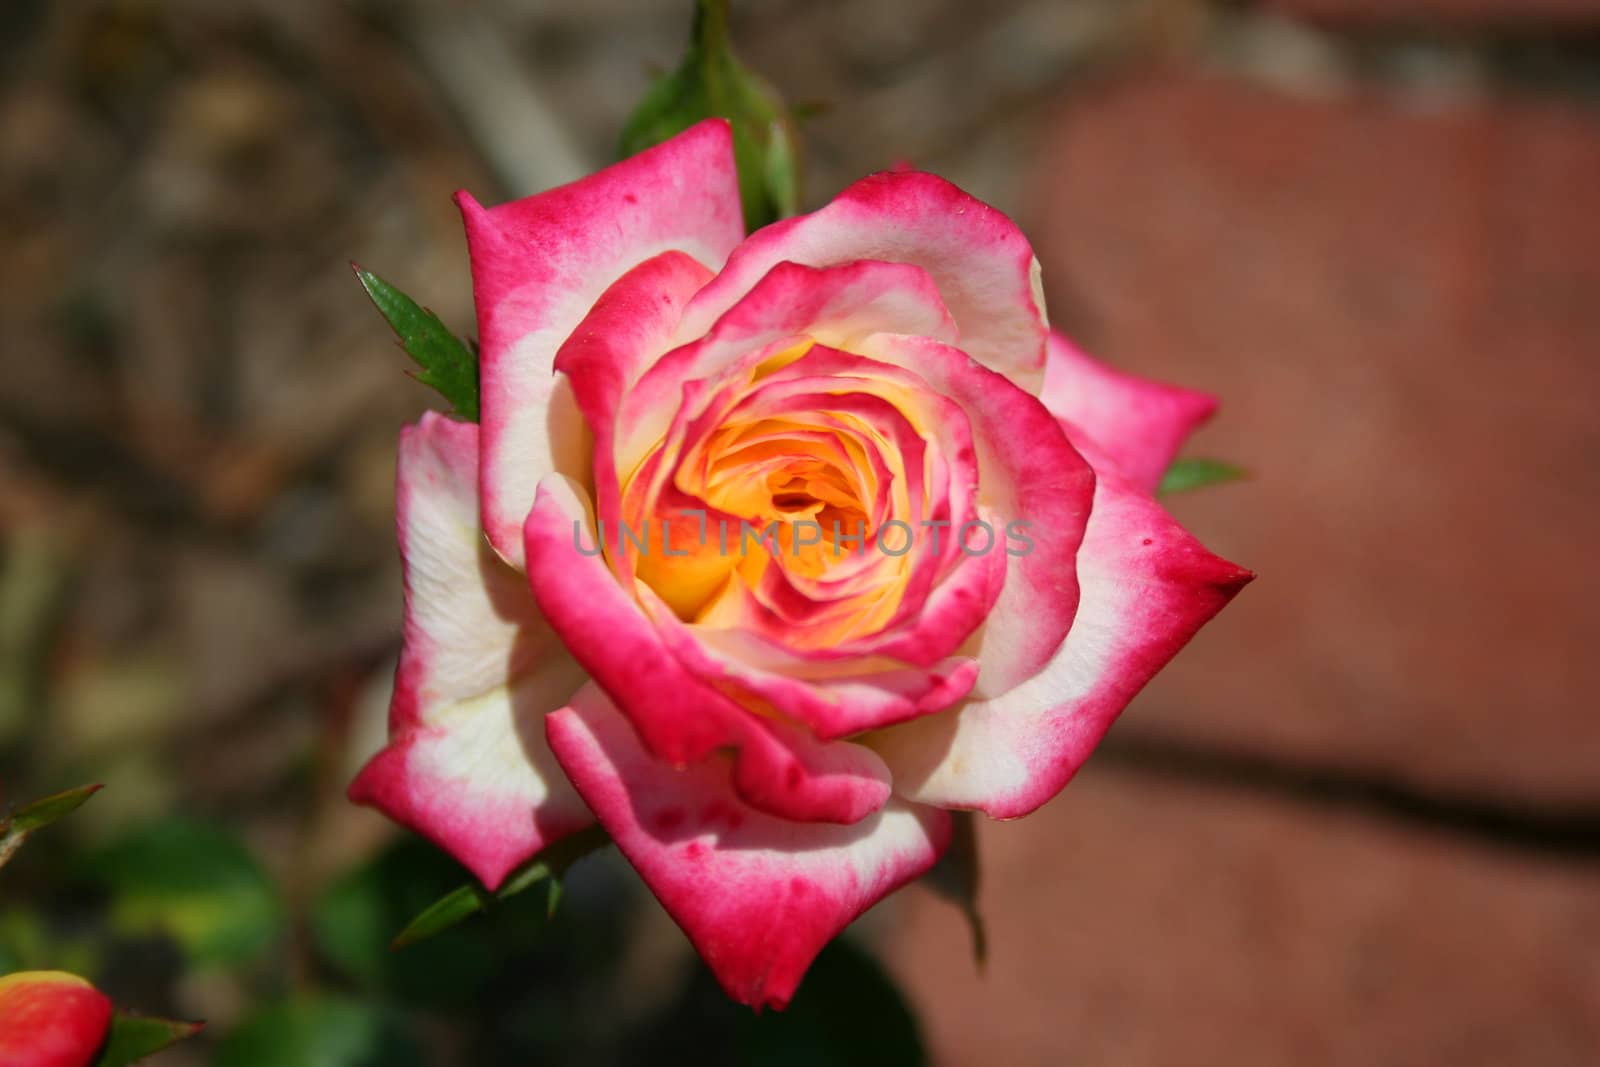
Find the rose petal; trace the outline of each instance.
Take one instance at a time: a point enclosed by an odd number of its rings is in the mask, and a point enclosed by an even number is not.
[[[869,739],[892,769],[897,794],[919,802],[980,810],[999,819],[1029,814],[1063,788],[1128,702],[1254,575],[1208,552],[1145,492],[1103,461],[1084,443],[1099,475],[1085,539],[1078,555],[1079,604],[1070,632],[1041,672],[1008,692],[883,731]]]
[[[526,526],[528,577],[537,601],[570,650],[627,716],[648,748],[659,758],[677,765],[701,761],[722,747],[739,750],[734,782],[746,800],[774,814],[793,820],[853,823],[881,807],[889,796],[888,771],[870,749],[844,742],[821,743],[801,731],[755,713],[701,682],[672,655],[637,601],[619,585],[601,557],[581,554],[574,546],[574,537],[591,547],[595,533],[582,487],[557,474],[542,482]]]
[[[814,957],[830,939],[875,902],[931,868],[948,843],[951,825],[945,812],[896,802],[852,826],[795,823],[769,816],[745,804],[730,785],[728,762],[723,756],[679,770],[649,756],[621,714],[596,690],[588,687],[546,722],[552,750],[621,850],[684,931],[730,996],[751,1006],[785,1007]]]
[[[568,659],[475,698],[459,701],[429,716],[426,726],[401,734],[371,760],[349,788],[350,800],[380,808],[391,818],[425,836],[453,855],[492,891],[511,871],[548,845],[593,823],[593,818],[572,789],[546,747],[542,732],[543,717],[586,681],[581,668]]]
[[[907,667],[886,659],[866,659],[844,666],[802,657],[748,630],[711,628],[680,622],[664,604],[650,614],[665,644],[688,671],[720,691],[743,693],[806,725],[818,739],[830,740],[884,727],[947,708],[969,692],[977,676],[977,661],[953,656],[926,669]]]
[[[1134,376],[1108,366],[1086,355],[1059,332],[1051,331],[1044,383],[1040,396],[1049,410],[1099,447],[1136,486],[1153,492],[1186,438],[1217,410],[1215,396]]]
[[[442,846],[493,889],[515,867],[552,841],[592,823],[593,819],[554,763],[543,741],[542,715],[564,704],[586,677],[541,617],[522,576],[500,561],[478,529],[477,480],[478,427],[430,413],[401,434],[396,510],[406,589],[404,639],[390,714],[391,742],[349,787],[352,801],[371,804]]]
[[[688,255],[673,250],[648,259],[622,276],[602,296],[558,352],[553,366],[570,380],[578,406],[594,438],[593,475],[597,512],[608,528],[615,529],[620,517],[620,475],[615,459],[618,410],[623,396],[665,348],[688,299],[711,277],[710,271]]]
[[[899,529],[888,534],[915,540],[921,549],[905,556],[910,544],[847,558],[818,576],[791,571],[788,551],[772,553],[775,565],[716,584],[719,598],[696,619],[712,627],[750,630],[819,661],[885,656],[927,669],[947,657],[981,624],[1001,592],[1007,564],[1001,519],[988,550],[961,551],[955,535],[970,520],[993,520],[993,512],[976,512],[979,454],[991,464],[992,494],[999,502],[1038,501],[1039,520],[1066,531],[1027,567],[1028,574],[1043,574],[1052,559],[1069,569],[1087,499],[1089,469],[1070,448],[1056,422],[1037,400],[953,348],[893,333],[872,333],[857,339],[860,348],[888,346],[893,362],[872,360],[817,344],[779,368],[748,382],[748,370],[723,386],[730,399],[711,404],[692,421],[677,417],[666,441],[679,460],[677,481],[685,490],[697,490],[708,464],[704,441],[724,426],[777,424],[820,430],[829,428],[841,444],[853,441],[883,472],[871,479],[889,488]],[[1039,646],[1032,667],[1043,662],[1065,631],[1073,604],[1057,600],[1043,613],[1033,604],[1027,632]],[[989,436],[1020,434],[1027,461],[1004,463],[1019,449],[976,447],[968,427],[967,406],[975,407],[993,424],[996,408],[1008,424],[988,427]],[[1035,423],[1054,441],[1054,449],[1025,432]],[[1061,490],[1076,470],[1082,477],[1076,494]],[[917,371],[935,374],[937,386]],[[926,276],[913,267],[907,278]],[[953,389],[960,403],[943,395]]]
[[[917,371],[934,390],[956,401],[967,412],[978,454],[980,498],[987,504],[985,521],[999,521],[988,556],[1005,560],[1004,586],[985,619],[975,647],[964,649],[982,664],[976,690],[984,695],[1004,692],[1036,673],[1060,644],[1077,610],[1076,561],[1093,494],[1094,472],[1041,402],[1002,376],[975,363],[958,350],[926,339],[880,335],[869,340],[862,354]],[[1021,523],[1032,547],[1028,550],[1008,536],[1012,523]]]
[[[821,210],[776,223],[752,234],[730,257],[725,268],[690,304],[678,337],[685,342],[699,336],[776,265],[785,261],[821,268],[862,259],[911,264],[927,269],[960,332],[960,346],[974,358],[1031,389],[1037,387],[1045,361],[1046,326],[1038,263],[1025,236],[1006,216],[935,175],[910,171],[874,174],[850,186]]]
[[[676,334],[679,341],[688,343],[666,355],[647,371],[624,403],[617,463],[630,470],[666,433],[683,398],[685,382],[754,369],[769,349],[801,338],[848,351],[867,337],[878,332],[905,333],[953,342],[958,331],[928,271],[907,264],[852,260],[813,267],[787,262],[777,263],[742,284],[732,301],[717,304],[717,314],[705,319],[710,306],[700,298],[722,281],[715,278],[688,303]],[[705,320],[698,326],[685,325],[696,317]]]
[[[484,527],[500,555],[520,567],[523,549],[521,530],[539,478],[553,470],[578,475],[587,463],[579,417],[567,384],[550,373],[557,350],[609,286],[633,266],[673,248],[715,270],[744,235],[730,128],[725,120],[708,119],[664,143],[571,184],[487,210],[464,192],[457,197],[466,224],[481,345],[480,403],[484,453],[481,475]]]

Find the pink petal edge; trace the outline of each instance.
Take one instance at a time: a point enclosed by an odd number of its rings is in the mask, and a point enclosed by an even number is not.
[[[1070,780],[1129,701],[1255,575],[1207,551],[1152,498],[1117,472],[1090,444],[1080,439],[1079,446],[1098,469],[1099,479],[1078,566],[1081,594],[1077,615],[1064,642],[1040,672],[1008,692],[880,732],[868,740],[893,770],[897,796],[942,807],[980,810],[998,819],[1026,815],[1057,794]]]
[[[397,523],[405,587],[404,635],[390,711],[390,743],[370,761],[348,790],[353,802],[372,805],[449,851],[493,889],[509,871],[553,841],[593,823],[592,817],[549,754],[542,732],[542,715],[564,703],[586,678],[541,617],[522,577],[503,563],[488,546],[477,524],[477,426],[430,413],[401,434],[397,480]]]
[[[730,256],[726,266],[688,307],[679,340],[700,336],[778,263],[788,261],[818,268],[861,260],[911,264],[927,270],[959,330],[962,348],[984,365],[1006,374],[1029,391],[1036,389],[1045,361],[1046,328],[1039,265],[1025,236],[1006,215],[933,174],[911,171],[877,173],[852,184],[819,211],[777,222],[754,233]]]
[[[456,194],[467,232],[481,345],[480,400],[484,458],[481,468],[483,526],[496,550],[513,565],[522,565],[522,525],[540,477],[555,471],[578,476],[587,464],[581,422],[569,387],[551,374],[556,352],[610,285],[634,266],[665,251],[679,250],[715,271],[744,235],[730,127],[724,119],[707,119],[664,143],[565,186],[486,210],[465,192]]]
[[[748,1005],[784,1008],[823,945],[874,903],[931,868],[950,841],[950,819],[944,811],[896,802],[850,826],[786,821],[763,813],[743,802],[730,783],[728,759],[723,756],[678,770],[654,758],[642,747],[626,719],[592,686],[547,719],[546,730],[556,756],[620,849],[694,945],[730,997]]]
[[[1041,399],[1052,413],[1073,427],[1102,451],[1136,486],[1153,492],[1187,437],[1215,413],[1219,401],[1212,395],[1135,376],[1111,367],[1088,356],[1060,332],[1051,331]]]

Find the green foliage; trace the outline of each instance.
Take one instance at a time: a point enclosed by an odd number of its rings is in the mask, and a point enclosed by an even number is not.
[[[43,798],[22,807],[10,818],[0,822],[0,868],[6,864],[32,833],[48,826],[78,809],[103,786],[96,784],[79,787]]]
[[[365,988],[385,992],[409,1003],[460,1005],[471,1003],[495,972],[502,944],[480,931],[453,931],[403,953],[390,950],[393,933],[400,925],[460,881],[465,873],[455,861],[422,839],[408,837],[398,840],[373,859],[347,872],[322,893],[311,908],[310,923],[315,945],[324,959],[341,974]]]
[[[952,811],[953,833],[951,844],[939,861],[923,878],[924,883],[959,907],[968,923],[975,962],[982,968],[987,956],[986,928],[977,904],[980,881],[980,868],[976,837],[976,814],[969,811]]]
[[[393,940],[394,947],[400,948],[436,935],[477,912],[536,887],[543,891],[545,919],[552,917],[560,899],[560,879],[573,862],[607,843],[609,839],[602,829],[594,827],[558,841],[513,872],[497,892],[491,894],[475,884],[463,885],[437,900],[414,918]]]
[[[216,1067],[420,1067],[424,1063],[414,1044],[390,1017],[374,1006],[339,997],[301,997],[272,1004],[256,1011],[224,1040],[214,1061]]]
[[[458,887],[436,901],[415,916],[392,940],[391,948],[399,949],[434,936],[455,925],[475,913],[489,906],[494,896],[476,885],[469,884]]]
[[[797,212],[799,199],[798,152],[791,115],[775,91],[737,59],[732,50],[727,23],[727,0],[698,0],[690,43],[679,67],[656,82],[625,125],[620,142],[621,155],[627,156],[664,141],[707,117],[723,117],[731,123],[746,227],[751,230]]]
[[[113,924],[126,934],[164,933],[177,941],[197,965],[242,965],[260,956],[279,936],[284,918],[276,887],[245,846],[228,832],[207,825],[183,820],[169,820],[135,831],[100,849],[88,859],[87,872],[112,893],[111,913]]]
[[[0,898],[4,902],[0,909],[0,975],[29,970],[58,970],[81,975],[92,975],[101,969],[104,961],[104,947],[91,928],[74,925],[58,926],[45,911],[24,901],[18,902],[8,893]]]
[[[113,1017],[107,1040],[92,1067],[125,1067],[162,1050],[200,1031],[204,1024],[135,1015],[118,1012]]]
[[[388,322],[403,348],[420,367],[415,376],[419,382],[436,390],[449,402],[455,414],[474,423],[479,418],[477,358],[471,349],[445,327],[437,315],[419,305],[408,296],[373,273],[353,264],[354,271],[373,303]]]
[[[1165,495],[1217,485],[1241,479],[1247,476],[1247,472],[1242,468],[1217,460],[1204,458],[1176,459],[1165,473],[1157,489],[1158,495]]]

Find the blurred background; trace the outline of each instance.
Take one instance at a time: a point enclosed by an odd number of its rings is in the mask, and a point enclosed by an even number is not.
[[[164,1055],[160,1064],[789,1062],[915,1062],[918,1040],[934,1064],[1592,1064],[1600,1060],[1600,334],[1600,0],[734,0],[739,53],[792,102],[823,105],[803,126],[813,207],[854,177],[904,161],[942,173],[1019,219],[1039,249],[1053,321],[1116,366],[1221,394],[1224,410],[1190,450],[1242,463],[1251,480],[1169,501],[1204,542],[1262,576],[1140,697],[1067,792],[1027,821],[980,826],[990,963],[980,975],[957,909],[920,886],[877,908],[804,986],[789,1021],[755,1020],[723,1003],[672,924],[611,858],[580,865],[554,924],[515,902],[439,940],[393,955],[383,945],[416,910],[464,879],[458,867],[341,799],[352,770],[378,744],[401,616],[391,494],[396,429],[431,403],[347,268],[355,258],[471,333],[467,258],[451,191],[492,202],[562,183],[612,159],[620,126],[651,80],[680,57],[691,4],[661,0],[10,0],[0,41],[0,789],[9,803],[95,780],[109,789],[0,873],[0,968],[63,967],[93,975],[122,1005],[212,1021],[205,1038]]]

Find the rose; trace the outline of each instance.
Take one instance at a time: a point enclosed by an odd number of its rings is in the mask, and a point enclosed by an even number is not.
[[[0,977],[0,1063],[12,1067],[85,1067],[95,1059],[111,1025],[112,1002],[85,980],[69,973],[53,971],[29,971]]]
[[[1252,576],[1201,548],[1151,497],[1185,434],[1215,409],[1212,398],[1099,367],[1046,327],[1037,263],[1025,238],[1006,217],[932,175],[904,171],[865,178],[819,211],[743,235],[728,127],[714,120],[567,187],[487,210],[462,193],[481,339],[481,425],[428,416],[401,436],[397,518],[407,586],[404,643],[391,713],[391,740],[351,790],[448,849],[492,888],[538,849],[598,819],[737,1000],[783,1006],[820,947],[866,907],[930,867],[948,842],[951,808],[1019,817],[1059,792],[1128,700]],[[770,536],[752,546],[727,529]]]

